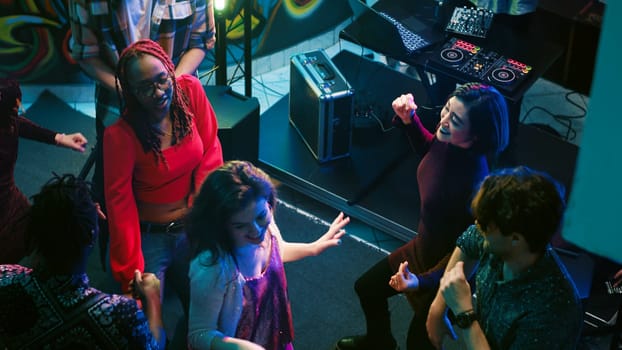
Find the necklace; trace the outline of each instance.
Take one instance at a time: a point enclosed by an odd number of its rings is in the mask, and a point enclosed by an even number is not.
[[[163,129],[163,128],[159,126],[155,126],[154,128],[156,131],[158,133],[165,136],[173,136],[173,133],[172,128],[171,126],[171,131],[167,131]]]
[[[171,121],[164,117],[161,121],[156,124],[153,124],[153,126],[157,131],[160,134],[166,136],[173,136],[173,126],[171,122]]]

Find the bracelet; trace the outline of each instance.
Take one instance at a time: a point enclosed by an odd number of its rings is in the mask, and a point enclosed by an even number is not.
[[[210,30],[206,32],[206,38],[209,39],[213,38],[215,35],[215,28],[213,27],[209,29]]]
[[[416,114],[416,109],[413,109],[410,114],[411,123],[412,122],[413,122],[415,118]]]
[[[455,315],[455,316],[459,316],[467,314],[474,313],[474,309],[471,308],[471,309],[466,310]]]
[[[56,145],[60,145],[60,140],[59,142],[60,138],[61,138],[67,135],[63,133],[57,133],[57,136],[56,134],[55,139]],[[57,141],[56,136],[60,137],[59,138]]]

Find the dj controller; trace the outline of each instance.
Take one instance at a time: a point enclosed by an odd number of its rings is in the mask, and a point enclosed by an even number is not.
[[[443,72],[453,73],[466,81],[477,81],[494,86],[499,89],[507,92],[512,93],[518,88],[527,77],[532,69],[532,67],[514,59],[503,56],[498,53],[491,50],[487,50],[463,40],[455,38],[450,38],[440,49],[437,53],[432,55],[428,61],[428,65]]]

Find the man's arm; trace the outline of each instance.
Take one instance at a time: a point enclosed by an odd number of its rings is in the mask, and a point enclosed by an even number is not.
[[[182,56],[176,67],[175,72],[176,76],[183,74],[187,74],[194,75],[198,69],[206,54],[206,51],[214,48],[215,40],[215,22],[214,15],[213,0],[204,0],[197,3],[198,8],[203,7],[199,5],[205,3],[205,11],[199,11],[195,13],[193,20],[191,37],[189,46]]]
[[[439,288],[439,290],[430,307],[426,324],[427,331],[431,342],[435,347],[440,348],[442,344],[443,336],[449,335],[455,338],[455,335],[446,317],[447,304]],[[458,247],[456,247],[453,252],[448,262],[446,269],[448,271],[454,268],[458,262],[464,262],[464,271],[468,271],[468,275],[471,275],[476,266],[477,260],[466,257],[468,256]],[[447,273],[446,271],[442,278],[444,278]]]
[[[177,65],[175,71],[175,75],[178,76],[185,74],[195,75],[196,72],[199,67],[205,56],[205,51],[199,48],[192,48],[184,53]]]
[[[464,261],[456,261],[453,267],[447,269],[441,281],[437,297],[441,295],[445,303],[452,311],[454,315],[471,312],[474,310],[472,300],[472,294],[470,286],[465,275],[464,265]],[[460,333],[463,338],[463,342],[467,349],[478,350],[486,350],[490,348],[484,333],[476,319]]]
[[[160,282],[156,276],[152,273],[141,274],[139,270],[135,270],[134,279],[132,284],[133,294],[141,300],[142,307],[148,321],[150,329],[156,341],[160,344],[163,350],[167,339],[166,338],[162,318],[160,294]]]
[[[112,92],[116,92],[115,81],[115,72],[113,68],[106,64],[103,60],[98,57],[89,57],[78,61],[79,64],[83,71],[91,78],[97,81],[103,86]]]
[[[72,56],[79,64],[82,70],[91,78],[95,80],[112,92],[115,92],[115,68],[113,64],[106,63],[100,56],[100,38],[89,3],[82,0],[70,0],[68,4],[68,12],[72,35],[72,45],[71,50]]]

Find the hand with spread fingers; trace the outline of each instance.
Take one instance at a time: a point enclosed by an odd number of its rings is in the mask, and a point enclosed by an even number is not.
[[[350,222],[350,218],[346,216],[341,211],[331,224],[328,231],[314,242],[315,247],[316,245],[316,250],[315,254],[317,255],[321,253],[325,250],[331,247],[337,246],[341,244],[341,237],[345,235],[346,231],[344,227]]]

